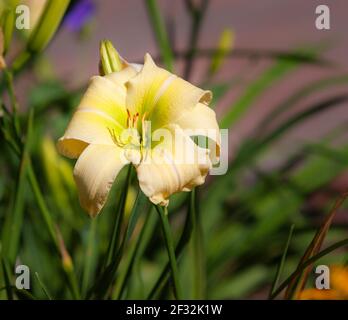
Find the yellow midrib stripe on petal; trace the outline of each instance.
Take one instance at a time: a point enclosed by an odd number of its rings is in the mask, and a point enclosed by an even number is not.
[[[111,122],[121,129],[121,130],[124,129],[124,126],[123,126],[117,121],[112,117],[106,113],[100,110],[97,110],[93,108],[85,108],[85,107],[76,111],[76,112],[89,113],[97,115]]]

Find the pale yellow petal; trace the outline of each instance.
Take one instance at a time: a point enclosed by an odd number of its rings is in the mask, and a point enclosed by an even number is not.
[[[172,142],[165,141],[149,151],[147,155],[137,168],[137,173],[140,186],[145,195],[147,195],[154,204],[168,205],[168,197],[174,193],[184,191],[189,191],[196,186],[203,184],[208,173],[211,167],[211,162],[209,158],[209,151],[199,147],[187,136],[183,132],[178,126],[173,126],[169,128],[173,134],[175,129],[175,137]]]
[[[130,66],[126,67],[120,71],[118,72],[114,72],[104,76],[106,78],[116,84],[118,84],[123,85],[138,73],[137,68],[132,65],[128,65]]]
[[[215,142],[216,150],[211,150],[214,151],[214,155],[218,158],[220,153],[220,147],[221,143],[219,127],[214,110],[213,110],[204,104],[198,103],[193,109],[182,114],[181,117],[174,122],[179,125],[182,129],[187,130],[187,134],[191,136],[202,136],[207,137]]]
[[[122,155],[122,150],[116,146],[98,145],[90,144],[83,152],[77,161],[74,170],[74,177],[78,190],[81,206],[93,217],[98,214],[106,202],[109,192],[116,177],[126,163]]]
[[[154,129],[164,126],[176,120],[183,112],[194,108],[198,102],[202,102],[209,103],[211,99],[211,92],[203,90],[178,77],[163,69],[156,66],[149,54],[146,54],[144,66],[140,72],[126,83],[127,89],[126,107],[134,113],[138,112],[141,117],[146,113],[146,119],[151,121]]]
[[[114,135],[119,134],[126,126],[127,113],[125,107],[126,87],[114,79],[113,81],[105,77],[97,76],[92,78],[90,84],[75,113],[72,118],[64,135],[58,142],[58,148],[61,153],[68,157],[74,158],[78,157],[83,150],[89,143],[98,144],[114,144]]]
[[[114,80],[117,75],[108,77],[96,76],[91,79],[90,84],[77,110],[83,110],[94,111],[99,114],[103,115],[107,118],[111,118],[121,126],[124,127],[126,123],[127,115],[125,107],[126,89],[122,82],[122,78],[126,76],[121,71],[118,76],[118,81]]]

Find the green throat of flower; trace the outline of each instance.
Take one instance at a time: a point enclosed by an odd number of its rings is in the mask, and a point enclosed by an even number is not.
[[[150,142],[151,126],[151,122],[147,120],[147,115],[146,111],[140,118],[139,112],[133,113],[127,108],[127,116],[126,127],[121,133],[117,133],[113,130],[109,130],[115,143],[118,146],[126,151],[126,157],[132,158],[131,162],[135,161],[136,162],[141,161],[144,155],[145,150],[147,150],[151,148]],[[133,160],[136,154],[136,158],[141,158],[137,160]]]

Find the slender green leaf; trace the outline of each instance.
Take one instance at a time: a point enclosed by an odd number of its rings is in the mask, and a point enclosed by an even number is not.
[[[193,267],[193,299],[204,299],[206,295],[206,272],[205,265],[206,267],[205,246],[200,213],[199,196],[197,188],[191,192],[191,202],[190,204],[192,212],[193,222],[192,242],[193,252],[193,259],[192,263]]]
[[[271,113],[262,120],[255,131],[256,131],[255,135],[257,136],[260,132],[262,132],[267,125],[274,122],[279,116],[288,111],[294,106],[302,100],[306,98],[312,94],[316,92],[320,92],[331,87],[335,87],[340,85],[344,85],[348,84],[348,75],[341,75],[337,76],[330,77],[315,81],[307,85],[296,92],[291,94],[289,98],[285,100],[276,107],[275,107]]]
[[[40,287],[47,298],[48,300],[52,300],[52,298],[47,289],[46,286],[45,286],[40,278],[39,274],[36,272],[35,271],[35,275]]]
[[[132,171],[132,166],[128,167],[127,175],[124,188],[121,194],[121,198],[118,205],[116,212],[113,230],[112,236],[109,245],[106,257],[107,257],[105,266],[110,265],[115,258],[117,254],[119,243],[120,245],[121,231],[124,215],[124,211],[126,200],[131,179]]]
[[[284,263],[285,265],[286,258],[291,241],[295,225],[293,224],[290,229],[287,241],[284,249],[283,252],[279,265],[278,265],[274,280],[270,291],[269,297],[271,297],[271,296],[275,289],[277,287],[284,268]]]
[[[319,252],[329,229],[331,225],[337,211],[342,205],[348,196],[348,193],[343,195],[338,199],[333,207],[330,212],[325,219],[322,225],[315,235],[313,239],[300,261],[298,265],[301,265],[307,260]],[[304,287],[307,281],[309,274],[311,270],[310,266],[305,269],[296,277],[291,281],[288,287],[285,295],[285,299],[291,298],[297,295]]]
[[[8,264],[4,257],[2,257],[1,261],[2,265],[2,269],[4,277],[5,286],[8,300],[13,300],[13,290],[10,278],[10,273]]]
[[[270,299],[274,299],[301,273],[305,269],[312,264],[322,258],[334,251],[340,248],[348,245],[348,239],[344,239],[331,245],[313,256],[307,260],[302,264],[298,266],[294,272],[275,290]]]
[[[48,44],[53,36],[56,32],[62,20],[70,2],[70,0],[51,0],[46,3],[44,10],[37,24],[34,29],[31,33],[27,45],[28,51],[35,53],[42,51]]]
[[[292,71],[301,65],[295,61],[283,60],[279,60],[264,72],[245,89],[245,91],[239,99],[231,105],[230,109],[227,113],[222,119],[220,124],[222,128],[227,128],[231,126],[237,122],[262,94],[278,81],[282,79]],[[313,49],[301,51],[303,50],[299,50],[299,52],[303,52],[311,56],[315,55]]]
[[[12,38],[15,23],[15,19],[14,8],[6,8],[2,13],[2,15],[0,21],[0,26],[2,26],[3,33],[4,37],[3,52],[4,57],[10,47],[10,45]]]
[[[175,254],[178,258],[182,255],[183,250],[189,242],[191,238],[193,227],[194,219],[194,212],[193,208],[194,202],[193,194],[191,193],[184,228],[178,243],[177,244],[175,250]],[[170,263],[168,262],[163,269],[158,279],[152,288],[149,295],[147,299],[150,300],[155,299],[159,294],[168,281],[171,269],[170,268]]]
[[[14,288],[15,293],[18,299],[21,300],[36,300],[35,296],[32,295],[29,291],[24,289],[20,289]]]
[[[173,286],[174,295],[176,299],[181,299],[181,289],[179,281],[177,264],[174,246],[169,223],[168,218],[168,213],[166,209],[166,207],[163,211],[161,207],[156,206],[156,209],[160,217],[160,220],[162,225],[162,229],[168,254],[169,261],[170,263],[171,271]]]
[[[144,193],[140,190],[139,191],[137,197],[132,210],[125,235],[125,241],[129,241],[131,237],[137,222],[141,213],[147,211],[149,207],[149,202],[147,198]]]
[[[29,158],[28,157],[29,147],[31,142],[33,122],[33,110],[31,110],[28,119],[27,132],[26,136],[26,140],[22,148],[22,156],[19,169],[16,185],[16,194],[14,198],[13,209],[10,215],[7,215],[2,232],[2,236],[3,250],[4,254],[7,258],[11,265],[13,265],[15,261],[18,251],[19,244],[22,227],[24,210],[24,195],[25,187],[26,178],[25,180]]]
[[[165,65],[168,70],[173,71],[174,58],[171,47],[169,39],[167,34],[166,27],[161,14],[160,9],[156,0],[145,0],[146,6],[150,20],[160,51],[163,61]]]
[[[126,287],[127,283],[130,278],[136,261],[139,257],[141,253],[141,246],[145,239],[145,236],[150,225],[151,208],[149,207],[144,223],[138,238],[135,245],[132,249],[124,271],[121,275],[119,279],[117,288],[115,294],[116,299],[120,299],[123,297]],[[142,207],[138,206],[136,210],[134,211],[134,215],[138,215],[139,209]],[[129,227],[130,230],[134,227]],[[142,197],[146,198],[144,194]],[[128,240],[130,236],[127,236]]]
[[[87,295],[87,290],[93,274],[95,268],[97,252],[96,251],[96,243],[97,225],[98,219],[94,219],[90,221],[90,225],[88,233],[87,245],[85,255],[83,270],[82,282],[81,291],[83,296]]]

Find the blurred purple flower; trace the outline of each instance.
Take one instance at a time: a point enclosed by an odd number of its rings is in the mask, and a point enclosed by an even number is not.
[[[96,10],[96,6],[93,0],[77,0],[72,2],[73,3],[64,20],[64,25],[73,32],[79,32],[89,21],[93,16]]]

